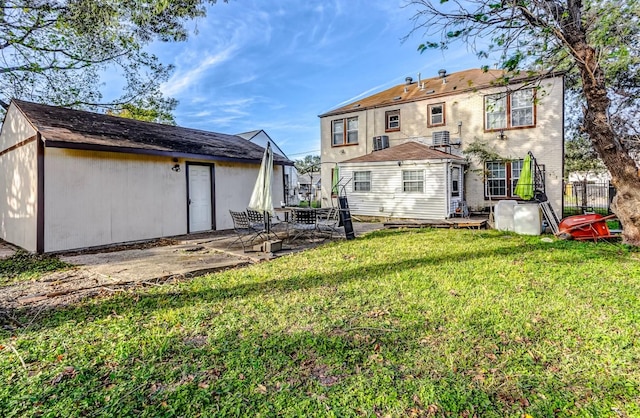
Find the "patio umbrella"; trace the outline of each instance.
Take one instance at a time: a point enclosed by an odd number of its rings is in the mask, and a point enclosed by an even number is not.
[[[527,154],[524,159],[523,164],[518,181],[515,188],[514,193],[519,196],[524,200],[531,200],[534,196],[534,187],[532,175],[531,162],[532,164],[530,154]]]
[[[265,223],[265,228],[268,234],[270,231],[270,216],[273,215],[274,211],[272,199],[272,184],[273,162],[273,153],[271,149],[270,143],[268,143],[263,156],[259,172],[249,203],[248,208],[252,210],[264,213]]]
[[[338,187],[339,183],[339,168],[337,162],[333,171],[331,190],[332,194],[333,195],[338,195],[339,193]]]

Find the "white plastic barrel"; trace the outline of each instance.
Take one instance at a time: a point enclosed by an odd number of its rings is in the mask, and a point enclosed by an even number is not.
[[[514,207],[517,206],[517,202],[514,200],[500,200],[495,206],[495,229],[503,231],[514,231]]]
[[[525,235],[540,235],[542,231],[542,216],[540,208],[538,204],[520,204],[515,206],[513,216],[514,228],[514,232]]]

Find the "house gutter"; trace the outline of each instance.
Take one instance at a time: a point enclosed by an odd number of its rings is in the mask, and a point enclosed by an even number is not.
[[[127,147],[117,147],[94,144],[78,143],[72,143],[63,141],[47,140],[44,144],[47,148],[55,148],[94,151],[110,152],[145,155],[162,156],[176,158],[195,159],[209,161],[260,164],[262,159],[240,158],[225,157],[192,153],[179,152]],[[291,166],[295,164],[289,160],[287,161],[274,161],[274,165]]]

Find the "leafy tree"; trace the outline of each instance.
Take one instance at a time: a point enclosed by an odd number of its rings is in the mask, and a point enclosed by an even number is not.
[[[485,0],[452,1],[410,0],[409,4],[416,7],[413,32],[422,30],[429,40],[420,46],[418,50],[445,49],[454,42],[463,41],[482,58],[496,56],[505,72],[505,80],[525,70],[566,71],[568,84],[576,87],[583,105],[582,130],[610,173],[617,192],[612,208],[623,224],[623,239],[629,244],[640,245],[640,179],[637,166],[630,153],[629,138],[638,133],[638,112],[640,93],[640,6],[637,0]]]
[[[188,34],[185,23],[190,19],[206,16],[206,3],[215,3],[215,0],[116,0],[112,1],[92,0],[0,0],[0,99],[13,97],[71,107],[96,108],[108,105],[113,111],[138,116],[129,106],[152,109],[160,114],[170,114],[176,104],[175,100],[163,98],[159,90],[160,83],[167,80],[173,67],[161,64],[155,56],[144,51],[144,47],[152,41],[184,41]],[[99,74],[106,71],[121,75],[126,82],[121,98],[104,103],[100,90]]]
[[[320,170],[320,165],[321,161],[320,156],[316,155],[307,155],[302,159],[294,161],[294,164],[299,173],[304,174],[311,172],[316,172]]]

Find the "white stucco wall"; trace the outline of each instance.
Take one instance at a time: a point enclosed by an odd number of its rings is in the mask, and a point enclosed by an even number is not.
[[[99,152],[45,148],[45,252],[74,249],[183,234],[187,232],[186,213],[186,176],[183,163],[181,172],[171,171],[173,164],[170,158],[106,152]]]
[[[36,140],[7,152],[0,156],[0,238],[30,251],[36,251],[37,225],[36,213],[37,209],[37,145]],[[36,135],[36,131],[15,107],[11,105],[8,110],[0,132],[0,153],[11,147]]]
[[[178,235],[187,233],[187,179],[184,159],[178,159],[182,170],[178,172],[171,170],[174,164],[172,158],[130,154],[45,148],[45,251],[50,252]],[[245,210],[258,174],[259,164],[229,163],[215,162],[214,166],[216,230],[233,228],[228,209]],[[274,173],[273,202],[278,205],[283,196],[282,177],[282,166],[276,166]],[[189,163],[208,163],[212,162],[189,159]]]
[[[376,216],[380,217],[401,218],[444,219],[448,216],[448,207],[447,166],[446,162],[425,162],[407,161],[398,166],[397,161],[378,163],[345,163],[340,165],[340,175],[345,179],[353,179],[353,171],[371,171],[371,192],[354,192],[353,180],[346,186],[350,211],[354,215]],[[403,192],[402,175],[402,170],[422,170],[424,174],[424,192]]]
[[[258,174],[259,165],[255,165],[228,163],[216,163],[216,188],[215,192],[216,200],[216,209],[217,229],[221,230],[233,228],[233,222],[228,210],[239,211],[246,210],[249,203]],[[283,173],[282,166],[275,166],[274,169],[272,187],[272,200],[275,208],[280,206],[280,202],[284,199],[283,182]]]
[[[536,127],[504,130],[507,140],[498,139],[496,132],[484,132],[484,95],[503,92],[505,88],[494,88],[439,97],[435,97],[408,103],[399,103],[377,108],[361,110],[338,115],[322,117],[320,121],[323,198],[323,204],[330,202],[331,169],[334,164],[372,152],[372,140],[373,136],[388,135],[391,147],[411,140],[431,145],[432,133],[438,131],[450,131],[451,142],[461,141],[461,149],[451,151],[458,154],[475,141],[485,142],[488,148],[503,158],[521,159],[531,150],[540,165],[545,165],[547,194],[557,214],[562,214],[563,140],[564,123],[563,118],[563,81],[561,77],[544,79],[537,94],[536,113]],[[470,208],[482,208],[494,202],[485,201],[481,165],[472,158],[466,174],[465,189],[467,203]],[[331,147],[331,122],[334,120],[358,116],[358,145]],[[427,127],[428,105],[438,103],[445,103],[445,125],[432,128]],[[401,113],[401,131],[385,132],[385,112],[398,109]],[[419,88],[416,83],[410,88]]]

